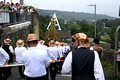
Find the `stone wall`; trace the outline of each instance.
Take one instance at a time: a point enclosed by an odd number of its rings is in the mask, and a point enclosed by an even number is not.
[[[18,39],[22,39],[26,42],[27,35],[29,34],[32,26],[31,25],[31,21],[27,21],[29,22],[26,22],[14,25],[10,26],[3,27],[2,30],[3,28],[3,33],[1,35],[1,42],[2,46],[4,43],[4,39],[8,37],[12,40],[11,43],[11,44],[14,48],[16,46],[16,42]],[[26,45],[26,44],[25,43],[25,45]]]
[[[31,23],[32,21],[32,26],[34,26],[34,32],[36,35],[38,40],[39,38],[39,14],[37,13],[32,13],[31,17],[32,15],[32,19]]]
[[[114,58],[114,50],[111,49],[111,45],[109,44],[100,44],[100,45],[103,49],[103,56],[105,60],[106,61],[111,64],[113,64]]]
[[[111,64],[113,64],[114,58],[114,50],[110,49],[103,49],[103,56],[105,60],[106,61]]]
[[[26,43],[27,35],[30,33],[36,33],[37,35],[38,40],[39,38],[39,25],[38,18],[38,14],[33,12],[32,14],[31,12],[31,21],[26,22],[13,25],[4,27],[2,28],[0,28],[0,42],[2,46],[4,43],[4,38],[5,40],[8,36],[12,41],[11,42],[11,44],[14,48],[16,46],[16,42],[19,38],[20,39],[24,40],[25,44],[25,46],[27,46]]]

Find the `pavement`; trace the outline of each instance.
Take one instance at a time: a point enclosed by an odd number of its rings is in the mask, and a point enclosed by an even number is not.
[[[21,80],[19,74],[17,67],[12,67],[12,75],[7,79],[10,80]],[[56,79],[57,80],[71,80],[71,75],[69,74],[57,74]],[[50,77],[49,80],[51,80]]]

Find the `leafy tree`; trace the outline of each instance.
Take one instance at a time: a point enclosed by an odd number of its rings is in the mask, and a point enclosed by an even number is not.
[[[116,25],[117,26],[113,26],[109,29],[109,33],[110,39],[109,43],[111,43],[111,48],[114,49],[115,41],[115,33],[118,26]]]
[[[73,35],[77,33],[78,33],[78,32],[77,28],[73,27],[71,29],[71,35]]]
[[[45,33],[47,30],[47,26],[50,19],[50,17],[48,16],[39,15],[39,25],[40,27],[39,32],[40,36],[39,34],[40,39],[43,39],[45,35]]]

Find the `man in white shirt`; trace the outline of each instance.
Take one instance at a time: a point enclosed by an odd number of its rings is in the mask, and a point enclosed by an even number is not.
[[[101,63],[99,59],[98,53],[96,51],[90,50],[86,47],[89,47],[89,40],[86,34],[82,33],[78,33],[73,36],[74,37],[76,41],[76,45],[78,49],[74,50],[75,51],[70,52],[66,58],[62,67],[62,73],[69,73],[72,69],[72,80],[105,80],[104,77],[104,75]]]
[[[51,60],[57,60],[57,57],[61,57],[61,54],[60,56],[59,51],[57,47],[55,47],[55,43],[54,40],[52,40],[48,43],[50,43],[50,45],[48,49],[48,56],[49,56]],[[50,66],[50,74],[51,80],[55,80],[56,76],[57,68],[56,64],[57,65],[56,63],[51,63]]]
[[[0,80],[7,80],[7,79],[9,75],[7,73],[8,71],[6,67],[3,66],[8,64],[9,56],[5,50],[1,48],[0,49]]]
[[[58,49],[60,57],[59,55],[58,59],[61,61],[57,64],[58,66],[58,67],[57,70],[58,68],[57,73],[61,74],[61,71],[64,59],[63,54],[63,48],[61,47],[59,42],[57,41],[56,40],[55,44]]]
[[[38,43],[36,47],[37,47],[41,50],[45,50],[46,52],[48,49],[49,48],[45,45],[44,44],[45,41],[44,40],[40,40],[39,42],[38,40]]]
[[[11,40],[10,38],[6,38],[4,41],[5,44],[1,47],[8,53],[10,60],[9,58],[8,64],[13,64],[13,55],[15,55],[14,50],[13,52],[13,48],[10,44]],[[7,67],[8,71],[7,73],[10,77],[12,73],[11,71],[11,67]]]
[[[36,47],[40,49],[38,50],[43,50],[47,52],[48,54],[48,48],[45,44],[44,46],[45,41],[44,40],[40,40],[39,42],[38,40],[38,43]],[[46,80],[49,80],[49,77],[48,68],[46,68],[47,73],[46,76]],[[50,58],[49,57],[49,59],[50,59]]]
[[[46,80],[46,76],[45,78],[46,73],[46,69],[49,65],[50,64],[48,56],[46,52],[47,51],[42,50],[38,50],[40,49],[35,46],[39,43],[38,42],[37,38],[35,34],[29,34],[27,38],[27,43],[29,48],[28,49],[28,50],[22,53],[22,63],[24,64],[25,68],[24,74],[26,75],[27,80]]]
[[[22,60],[22,53],[27,50],[24,46],[24,41],[20,39],[16,42],[16,46],[18,47],[15,48],[16,62],[18,63],[22,63],[21,58]],[[25,75],[23,73],[24,67],[22,66],[18,66],[18,68],[19,74],[22,80],[24,80],[25,79]]]
[[[13,55],[15,55],[13,48],[10,44],[11,40],[10,38],[6,38],[4,41],[5,44],[1,47],[9,54],[10,59],[8,63],[11,64],[9,63],[13,63]]]

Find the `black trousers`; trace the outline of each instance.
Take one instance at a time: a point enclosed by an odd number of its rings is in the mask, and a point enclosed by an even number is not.
[[[32,78],[34,77],[30,77],[26,76],[26,79],[29,80],[46,80],[46,76],[36,77]]]
[[[46,68],[46,73],[47,71],[46,76],[46,80],[49,80],[49,68]]]
[[[7,67],[0,67],[0,80],[7,80],[8,76],[9,76],[8,69]]]
[[[22,66],[18,66],[18,70],[21,78],[25,78],[25,75],[23,73],[24,71],[24,67]]]
[[[51,80],[55,80],[57,71],[57,68],[56,63],[51,63],[50,66],[50,74]]]
[[[117,61],[118,65],[118,70],[120,74],[120,61]]]

